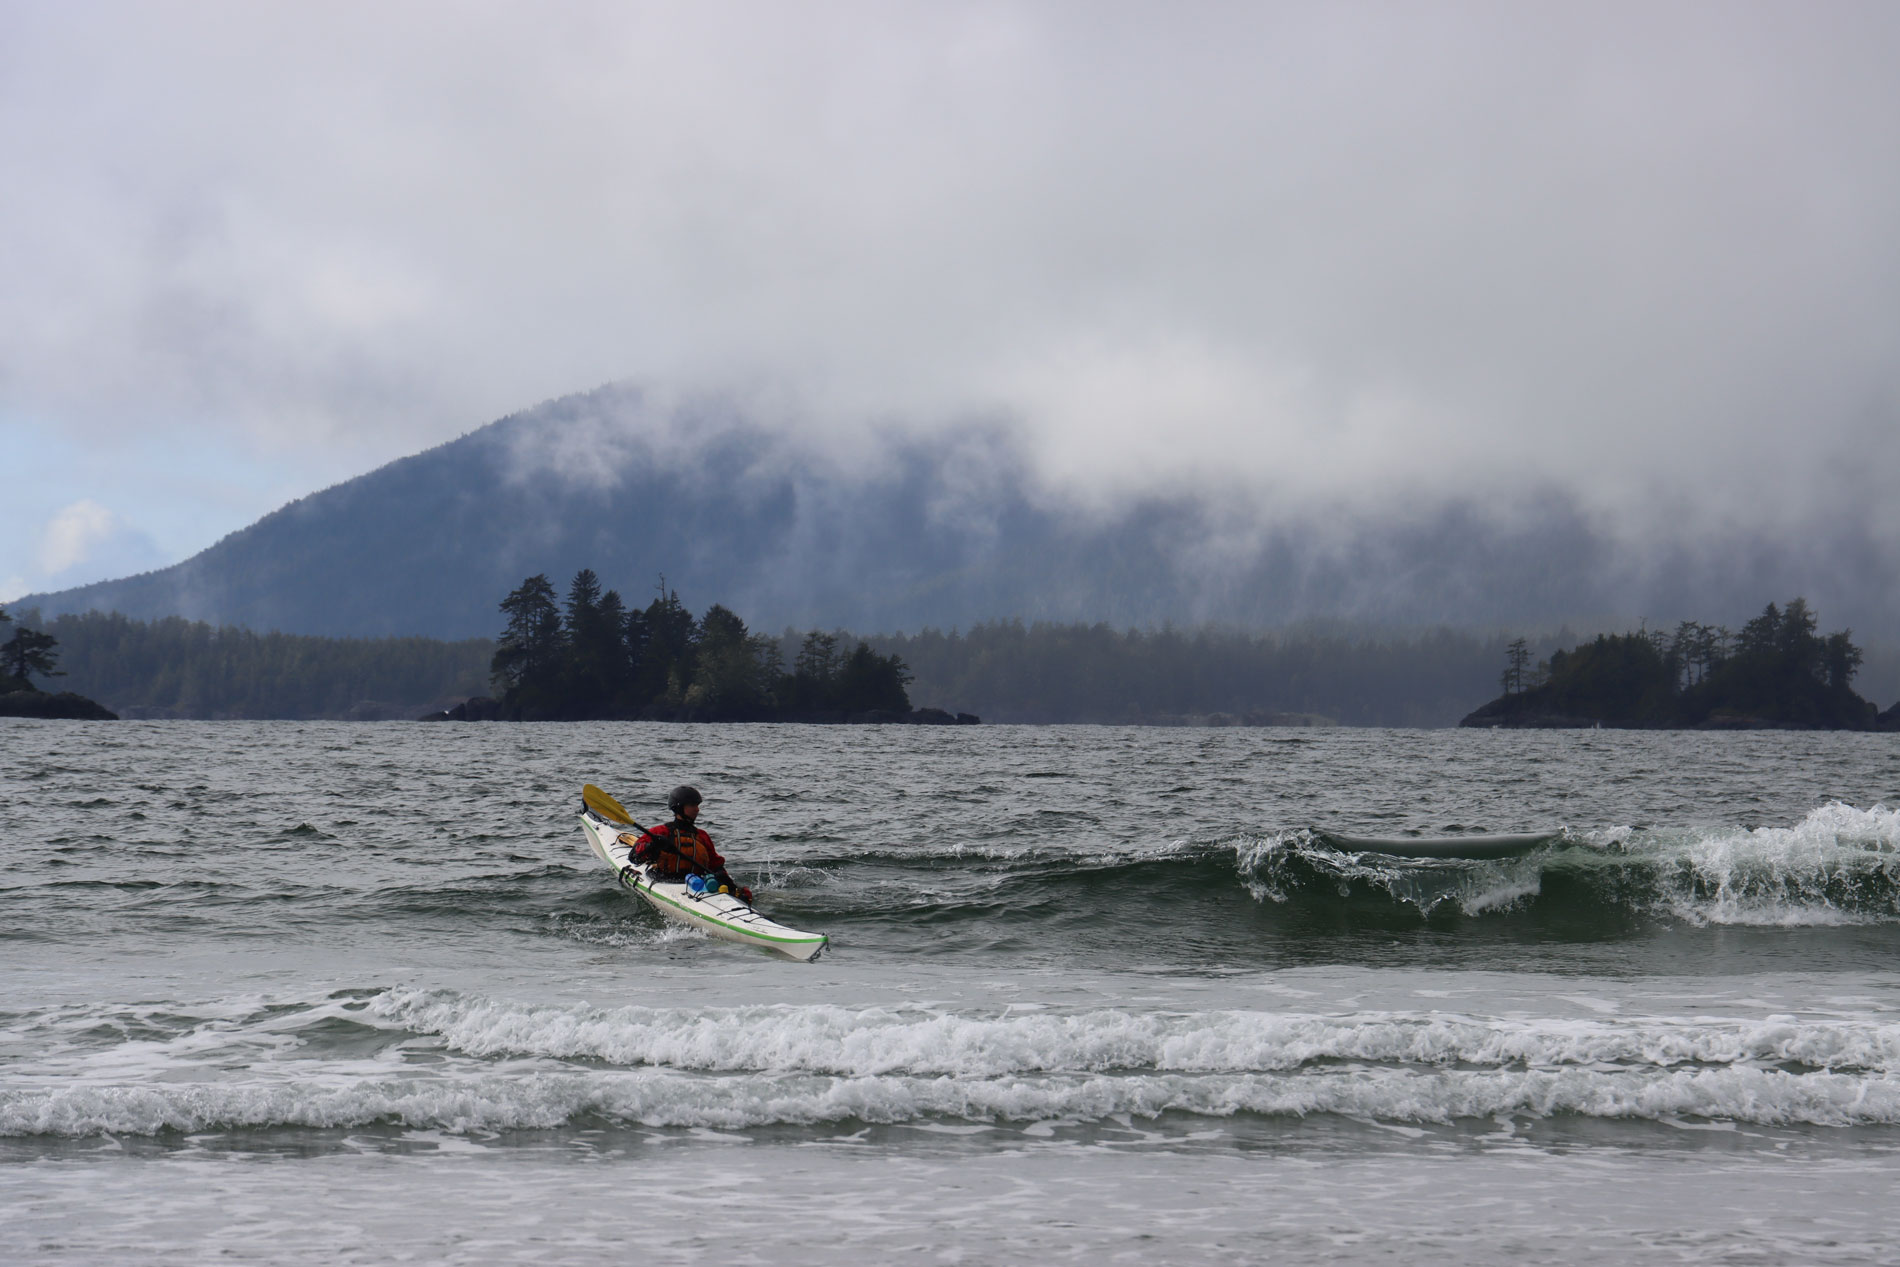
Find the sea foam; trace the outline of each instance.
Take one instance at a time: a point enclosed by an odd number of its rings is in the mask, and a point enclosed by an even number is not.
[[[1236,1010],[1162,1014],[1112,1009],[977,1016],[903,1007],[775,1006],[694,1009],[531,1004],[438,990],[398,989],[310,1002],[302,1007],[204,1008],[201,1023],[94,1051],[18,1063],[0,1102],[0,1135],[78,1135],[391,1125],[462,1132],[563,1127],[594,1121],[633,1126],[734,1128],[835,1123],[1106,1121],[1120,1115],[1340,1115],[1403,1123],[1438,1123],[1503,1114],[1851,1125],[1900,1123],[1900,1023],[1825,1018],[1476,1018],[1441,1012],[1285,1013]],[[63,1012],[32,1029],[72,1028],[85,1019]]]
[[[1756,1124],[1881,1125],[1900,1123],[1900,1081],[1892,1077],[1729,1067],[1625,1072],[1586,1069],[1495,1071],[1344,1068],[1285,1074],[1067,1074],[971,1079],[898,1076],[832,1077],[803,1074],[716,1076],[656,1070],[588,1074],[442,1075],[357,1080],[329,1085],[310,1078],[267,1085],[218,1083],[22,1088],[0,1093],[0,1135],[85,1135],[394,1125],[458,1132],[543,1129],[599,1123],[627,1126],[719,1128],[954,1120],[1014,1125],[1059,1120],[1086,1122],[1163,1115],[1304,1117],[1322,1113],[1393,1122],[1442,1124],[1507,1115],[1667,1120],[1687,1117]]]
[[[918,1010],[824,1005],[705,1009],[531,1005],[466,997],[450,991],[393,990],[370,1001],[368,1014],[414,1032],[438,1036],[452,1049],[475,1057],[534,1056],[715,1071],[797,1071],[854,1076],[894,1073],[980,1077],[1060,1071],[1156,1070],[1202,1073],[1294,1070],[1314,1062],[1348,1060],[1410,1064],[1504,1066],[1737,1064],[1755,1062],[1820,1069],[1900,1072],[1900,1023],[1828,1020],[1655,1020],[1478,1019],[1438,1013],[1370,1013],[1342,1017],[1245,1011],[1163,1014],[1110,1009],[986,1017]]]
[[[1554,879],[1563,879],[1568,903],[1585,902],[1607,916],[1636,915],[1694,924],[1798,927],[1889,923],[1900,919],[1900,811],[1879,804],[1865,809],[1836,802],[1817,807],[1792,827],[1612,828],[1558,833],[1549,844],[1517,857],[1502,859],[1418,859],[1340,849],[1310,829],[1280,832],[1236,845],[1236,867],[1255,900],[1276,903],[1369,893],[1426,916],[1445,907],[1469,916],[1535,908]]]

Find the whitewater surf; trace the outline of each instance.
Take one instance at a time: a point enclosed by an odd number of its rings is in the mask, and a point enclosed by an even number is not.
[[[1269,1253],[1300,1262],[1769,1262],[1890,1261],[1900,1147],[1900,766],[1892,735],[1206,730],[1099,727],[819,727],[622,724],[440,727],[330,723],[10,723],[0,728],[8,916],[0,922],[0,1260],[278,1263],[694,1261],[756,1243],[784,1263],[882,1260],[953,1246],[969,1261],[1102,1262],[1141,1257],[1210,1264]],[[769,916],[851,947],[796,966],[647,910],[597,852],[574,839],[573,770],[665,772],[717,790],[721,822]],[[1409,842],[1445,843],[1451,857],[1381,850]]]

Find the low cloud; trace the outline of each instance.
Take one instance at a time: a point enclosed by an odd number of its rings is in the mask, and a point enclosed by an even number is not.
[[[0,21],[0,162],[24,196],[0,200],[0,233],[14,248],[0,302],[0,411],[106,443],[133,431],[207,434],[328,482],[345,452],[367,469],[543,399],[623,380],[672,395],[756,395],[755,416],[847,457],[873,434],[1009,430],[1044,494],[1087,506],[1188,489],[1276,515],[1385,514],[1396,503],[1534,503],[1552,489],[1622,540],[1809,532],[1815,524],[1900,530],[1881,472],[1900,464],[1900,9],[1843,1],[1820,16],[1780,4],[1394,5],[1153,6],[1004,2],[966,4],[371,6],[14,6]],[[610,432],[554,456],[584,468]]]
[[[55,575],[85,563],[100,545],[109,541],[123,529],[122,521],[111,511],[93,501],[84,500],[63,508],[44,529],[41,538],[39,557],[40,569],[46,574]]]
[[[150,536],[104,505],[88,498],[65,506],[48,521],[37,536],[35,589],[62,588],[149,570],[170,563]],[[14,578],[13,593],[25,592],[28,583],[22,578]]]

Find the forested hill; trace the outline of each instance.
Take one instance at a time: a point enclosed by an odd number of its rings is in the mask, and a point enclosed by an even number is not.
[[[1502,681],[1505,693],[1464,718],[1462,726],[1555,727],[1599,725],[1658,728],[1900,729],[1895,709],[1884,715],[1851,687],[1865,657],[1846,630],[1819,635],[1817,617],[1803,598],[1781,606],[1771,603],[1737,632],[1685,621],[1673,633],[1643,632],[1600,636],[1529,668],[1534,656],[1522,641],[1510,645]]]
[[[1663,547],[1635,559],[1594,534],[1581,515],[1548,498],[1539,510],[1495,515],[1469,505],[1395,507],[1371,518],[1311,520],[1278,506],[1204,500],[1202,492],[1098,502],[1087,512],[1040,493],[1029,463],[1002,433],[976,427],[930,439],[869,441],[847,457],[828,458],[718,402],[659,406],[632,388],[617,387],[551,402],[285,506],[181,564],[154,573],[18,600],[49,616],[97,609],[147,619],[171,616],[255,630],[348,636],[488,637],[495,632],[494,600],[531,574],[565,577],[590,566],[641,602],[663,573],[695,611],[720,602],[761,628],[946,629],[1007,620],[1270,629],[1313,619],[1389,629],[1601,626],[1626,614],[1661,619],[1693,611],[1746,613],[1766,585],[1805,591],[1865,631],[1900,630],[1900,585],[1892,555],[1859,542],[1787,537],[1692,554]]]

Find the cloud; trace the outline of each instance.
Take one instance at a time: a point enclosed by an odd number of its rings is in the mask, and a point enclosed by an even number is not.
[[[970,4],[323,5],[318,11],[221,5],[16,6],[0,19],[0,161],[26,196],[0,202],[0,233],[15,246],[0,303],[0,406],[106,442],[130,432],[190,432],[334,478],[342,453],[365,469],[539,400],[627,378],[673,394],[743,390],[775,403],[768,419],[847,453],[867,432],[1010,426],[1048,492],[1088,502],[1152,488],[1205,487],[1262,507],[1314,501],[1364,510],[1404,497],[1500,499],[1553,485],[1632,537],[1893,513],[1865,472],[1900,469],[1899,9],[1844,1],[1815,16],[1775,4],[1153,6],[982,2]]]
[[[118,517],[96,502],[85,500],[62,509],[43,530],[40,547],[39,566],[46,574],[57,574],[84,563],[99,545],[110,540],[120,528]]]
[[[35,562],[41,588],[63,587],[149,570],[170,563],[149,535],[130,524],[115,512],[89,498],[65,506],[46,523],[39,534]],[[26,583],[20,580],[15,592],[23,591]]]

